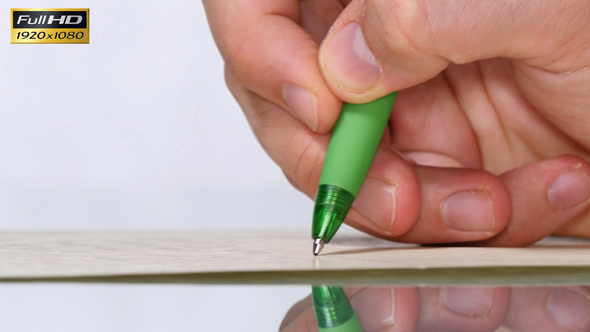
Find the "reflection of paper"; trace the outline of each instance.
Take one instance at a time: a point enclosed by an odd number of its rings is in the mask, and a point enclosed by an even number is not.
[[[123,282],[222,283],[341,283],[455,284],[459,283],[484,284],[576,283],[587,284],[590,279],[590,241],[548,241],[526,248],[418,247],[387,242],[357,233],[341,232],[316,258],[312,254],[312,241],[307,232],[235,232],[138,232],[52,233],[0,232],[0,281],[68,281]]]

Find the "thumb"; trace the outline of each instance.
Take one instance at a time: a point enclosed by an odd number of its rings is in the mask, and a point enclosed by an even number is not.
[[[430,0],[413,1],[394,0],[354,0],[339,17],[321,46],[319,57],[322,71],[333,91],[342,99],[349,102],[364,102],[378,98],[390,92],[412,86],[425,81],[437,75],[450,63],[461,64],[494,57],[503,57],[525,61],[531,65],[551,71],[571,71],[587,66],[590,53],[587,47],[590,37],[590,26],[586,23],[590,15],[590,4],[584,0],[548,1],[470,0],[442,1]]]

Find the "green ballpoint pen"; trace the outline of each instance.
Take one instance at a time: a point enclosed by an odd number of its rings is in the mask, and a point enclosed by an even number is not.
[[[322,286],[312,286],[313,301],[319,332],[363,332],[363,331],[358,319],[351,306],[346,295],[341,287],[321,285]]]
[[[397,93],[394,92],[388,95],[369,103],[363,104],[354,104],[344,103],[340,116],[333,130],[323,167],[316,196],[313,220],[312,236],[314,240],[313,251],[314,255],[318,255],[325,243],[329,243],[344,220],[350,209],[364,181],[374,157],[388,121]]]

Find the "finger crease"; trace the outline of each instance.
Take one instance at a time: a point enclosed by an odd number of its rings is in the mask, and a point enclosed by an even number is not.
[[[491,96],[488,85],[487,86],[486,81],[484,78],[484,74],[480,62],[477,62],[477,67],[479,74],[479,78],[484,91],[485,95],[495,112],[497,121],[501,129],[511,155],[512,155],[514,159],[515,151],[512,140],[511,140],[509,135],[505,124],[502,120],[498,115],[499,114],[499,110],[494,100]]]

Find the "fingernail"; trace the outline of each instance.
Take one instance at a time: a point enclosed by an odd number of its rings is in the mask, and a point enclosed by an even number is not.
[[[354,295],[350,300],[350,302],[360,322],[364,332],[377,332],[389,327],[390,328],[395,325],[394,312],[395,307],[393,294],[394,290],[391,288],[365,288]]]
[[[336,85],[345,90],[354,91],[363,91],[375,85],[381,75],[381,71],[377,62],[366,43],[361,29],[359,24],[355,22],[351,22],[329,39],[322,57],[324,67],[327,72],[328,78],[334,80]]]
[[[550,188],[548,193],[550,201],[554,206],[561,210],[564,210],[573,207],[589,200],[590,196],[590,179],[583,173],[579,171],[570,171],[570,172],[562,174],[554,181]]]
[[[487,192],[478,190],[474,191],[465,191],[454,194],[446,199],[441,206],[441,214],[444,221],[450,229],[462,231],[490,231],[493,229],[495,220],[492,201]]]
[[[562,327],[569,330],[579,330],[586,327],[590,314],[590,300],[586,297],[574,291],[564,288],[556,288],[550,296],[547,302],[547,311],[557,324]]]
[[[366,178],[356,199],[353,204],[353,208],[360,214],[375,224],[387,233],[391,233],[394,220],[396,203],[395,198],[395,186],[374,178]]]
[[[439,301],[443,305],[450,311],[459,315],[471,317],[485,317],[489,311],[492,305],[493,296],[494,292],[494,288],[484,287],[444,287],[446,288],[441,288]]]
[[[283,86],[281,90],[281,94],[284,101],[287,105],[299,118],[303,122],[315,132],[317,128],[317,114],[316,105],[317,101],[314,95],[305,89],[295,84],[288,83]]]

